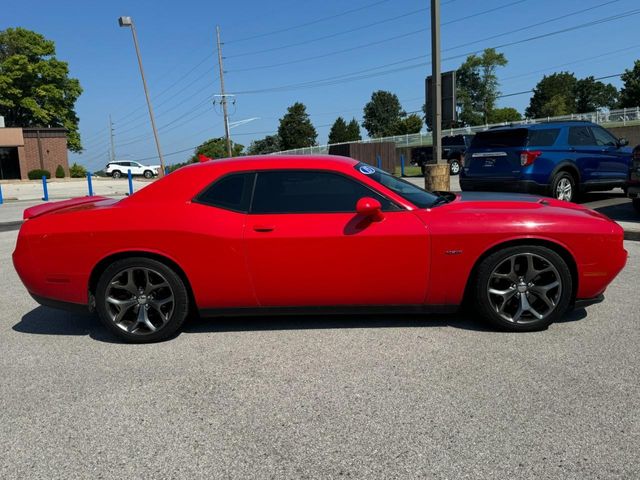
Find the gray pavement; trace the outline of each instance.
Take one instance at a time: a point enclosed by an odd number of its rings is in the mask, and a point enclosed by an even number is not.
[[[494,332],[472,316],[281,317],[190,321],[182,335],[161,344],[137,346],[117,343],[93,316],[63,313],[35,305],[20,283],[9,261],[17,232],[0,232],[0,418],[0,478],[296,478],[409,478],[628,479],[640,477],[640,373],[638,272],[640,268],[640,242],[626,242],[630,263],[608,290],[606,302],[574,313],[542,333],[515,334]]]

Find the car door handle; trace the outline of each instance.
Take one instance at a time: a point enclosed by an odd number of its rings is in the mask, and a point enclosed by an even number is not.
[[[275,226],[267,225],[254,225],[253,228],[254,231],[259,232],[270,232],[274,230],[275,228]]]

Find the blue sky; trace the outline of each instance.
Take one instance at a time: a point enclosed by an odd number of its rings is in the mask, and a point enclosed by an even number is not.
[[[211,103],[212,95],[220,92],[214,39],[216,24],[222,28],[227,93],[237,93],[231,121],[260,118],[231,130],[234,141],[244,144],[277,130],[278,120],[292,102],[304,102],[318,131],[318,143],[326,143],[329,127],[338,115],[361,120],[362,108],[374,90],[383,89],[397,93],[406,111],[418,111],[424,101],[424,79],[430,70],[429,0],[367,0],[308,2],[291,0],[220,2],[194,0],[174,1],[32,1],[27,4],[8,1],[1,10],[0,29],[19,26],[38,31],[56,43],[58,58],[69,62],[72,75],[80,80],[84,92],[76,105],[85,152],[71,157],[92,169],[102,168],[107,161],[109,113],[114,118],[117,158],[139,160],[156,155],[130,32],[117,26],[117,18],[122,15],[134,17],[167,164],[186,160],[190,152],[168,155],[224,134],[221,111]],[[442,0],[442,41],[444,70],[455,69],[469,52],[515,42],[639,9],[638,0]],[[502,93],[507,94],[531,89],[543,74],[566,69],[581,77],[619,74],[640,58],[639,15],[627,14],[621,18],[501,48],[510,63],[499,71]],[[501,98],[500,105],[524,110],[528,104],[528,94]],[[299,85],[328,78],[333,80],[321,84]],[[607,80],[619,87],[619,78]],[[274,87],[297,85],[276,91]]]

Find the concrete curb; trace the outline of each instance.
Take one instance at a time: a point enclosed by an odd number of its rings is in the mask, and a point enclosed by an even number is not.
[[[22,220],[18,220],[20,221],[0,222],[0,232],[10,231],[19,229],[23,222]]]

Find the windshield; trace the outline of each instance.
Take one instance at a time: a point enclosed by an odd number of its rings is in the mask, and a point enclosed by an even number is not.
[[[354,168],[363,174],[374,180],[420,208],[429,208],[439,203],[439,197],[420,188],[404,180],[393,176],[382,170],[376,168],[364,163],[358,163]]]

